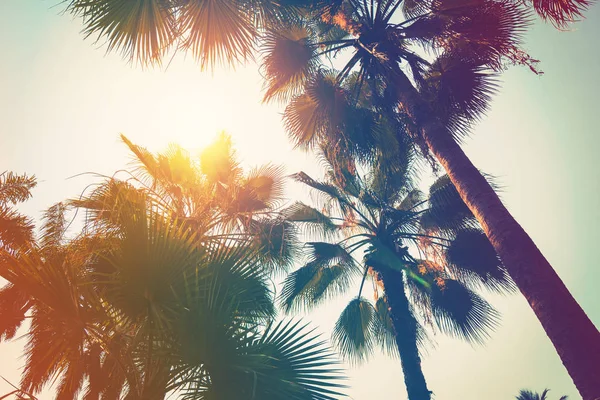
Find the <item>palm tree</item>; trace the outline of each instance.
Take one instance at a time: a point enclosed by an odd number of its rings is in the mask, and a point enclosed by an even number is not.
[[[498,321],[498,313],[475,291],[483,286],[496,291],[511,290],[513,284],[492,247],[446,176],[440,178],[432,185],[428,196],[412,188],[409,167],[384,167],[390,162],[380,158],[376,167],[355,166],[338,162],[330,163],[325,182],[314,180],[303,172],[293,175],[296,180],[310,187],[323,202],[315,208],[299,202],[283,211],[288,219],[306,227],[307,233],[326,240],[306,243],[308,258],[306,264],[286,277],[281,294],[281,303],[288,312],[313,307],[351,288],[355,277],[361,277],[356,296],[349,302],[336,323],[333,338],[342,354],[355,361],[367,358],[378,344],[400,357],[409,400],[429,400],[431,396],[422,371],[419,349],[426,339],[424,325],[433,324],[442,332],[473,342],[481,342]],[[364,283],[371,276],[376,286],[374,304],[363,296]],[[362,251],[365,255],[361,263],[354,255]],[[410,148],[404,145],[401,151],[407,156]]]
[[[292,139],[301,147],[311,148],[320,144],[360,159],[369,146],[381,146],[380,132],[391,118],[397,120],[397,135],[409,136],[435,168],[439,162],[482,228],[514,281],[536,314],[584,399],[594,399],[600,395],[600,334],[531,239],[504,206],[488,181],[464,154],[459,143],[486,109],[497,84],[496,75],[508,64],[524,64],[535,70],[536,61],[520,49],[520,37],[527,25],[527,10],[518,2],[487,0],[468,2],[446,0],[431,2],[354,0],[335,2],[326,14],[304,18],[267,33],[264,42],[263,66],[267,83],[266,100],[289,100],[283,120]],[[325,59],[344,53],[339,70],[330,70],[324,64]],[[422,45],[439,56],[434,59],[422,56]],[[382,114],[394,116],[382,121]]]
[[[519,394],[516,398],[518,400],[547,400],[547,395],[549,391],[549,389],[544,389],[544,390],[541,394],[533,392],[529,390],[521,390]],[[567,400],[568,396],[561,396],[559,400]]]
[[[274,311],[268,280],[271,269],[263,263],[251,236],[244,239],[195,231],[145,190],[111,177],[87,196],[69,203],[87,214],[83,230],[73,238],[66,238],[66,206],[58,205],[47,211],[40,241],[26,252],[17,253],[1,250],[0,275],[27,298],[26,316],[31,323],[27,333],[26,361],[20,392],[36,394],[48,383],[58,379],[57,399],[73,399],[83,390],[84,399],[163,399],[168,392],[175,391],[187,399],[235,398],[278,399],[334,399],[338,394],[337,372],[330,367],[331,355],[299,322],[273,323]],[[22,319],[14,322],[13,331],[21,325]],[[6,310],[0,309],[3,322]]]

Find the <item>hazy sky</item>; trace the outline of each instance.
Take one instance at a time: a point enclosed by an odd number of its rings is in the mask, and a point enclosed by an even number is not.
[[[174,141],[193,152],[202,148],[222,129],[230,133],[246,166],[266,163],[285,164],[289,173],[301,170],[317,175],[319,170],[311,157],[291,149],[280,121],[281,105],[261,105],[261,78],[253,64],[235,71],[208,73],[200,71],[191,58],[177,57],[167,70],[144,70],[126,64],[117,54],[105,55],[104,47],[82,39],[80,22],[60,13],[58,1],[24,0],[0,0],[0,172],[7,169],[37,175],[39,184],[23,211],[37,218],[42,210],[55,202],[77,195],[95,179],[91,177],[66,178],[86,171],[109,174],[126,166],[130,158],[117,136],[122,132],[134,142],[158,152]],[[566,33],[538,23],[527,37],[527,47],[546,73],[539,78],[524,68],[514,68],[504,75],[503,87],[490,112],[464,146],[478,168],[497,177],[504,188],[502,196],[509,209],[530,234],[596,325],[600,326],[600,269],[597,262],[600,180],[598,163],[600,107],[596,93],[600,93],[600,51],[597,40],[600,36],[600,6],[596,5],[587,13],[587,19]],[[566,394],[572,399],[580,399],[571,380],[532,312],[520,294],[508,297],[486,296],[503,314],[503,323],[484,346],[475,347],[440,335],[435,337],[437,344],[423,360],[423,369],[437,400],[497,400],[514,398],[520,388],[552,388],[551,398]],[[377,355],[369,364],[348,370],[351,397],[356,400],[406,399],[400,361]],[[19,381],[21,342],[0,345],[0,375],[15,383]],[[345,302],[345,298],[308,316],[328,335]],[[11,388],[0,380],[0,396]],[[47,393],[40,399],[51,399]]]

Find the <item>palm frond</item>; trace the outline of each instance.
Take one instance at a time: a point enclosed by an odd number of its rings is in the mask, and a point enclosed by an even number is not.
[[[447,175],[443,175],[434,182],[430,188],[428,200],[428,206],[421,216],[421,226],[427,230],[451,230],[469,227],[474,224],[474,218],[471,212],[463,201]]]
[[[318,64],[316,56],[316,47],[311,44],[311,34],[307,27],[300,25],[277,31],[268,31],[263,38],[263,66],[266,89],[264,101],[277,100],[285,100],[298,93],[303,87],[308,78],[315,72]]]
[[[4,340],[8,341],[14,338],[17,331],[25,319],[25,315],[32,305],[26,293],[15,286],[10,284],[7,284],[0,289],[0,315],[2,316],[0,319],[0,342]]]
[[[566,28],[569,24],[577,21],[583,17],[583,12],[587,10],[591,4],[591,2],[587,0],[532,0],[531,2],[535,10],[542,18],[542,19],[551,21],[554,25],[560,29]]]
[[[350,201],[344,192],[334,185],[327,183],[318,181],[312,178],[303,172],[301,172],[291,175],[291,178],[306,185],[315,190],[316,193],[321,196],[328,207],[332,206],[342,212],[346,218],[346,213],[350,212]]]
[[[449,268],[460,281],[474,288],[481,286],[496,291],[515,291],[515,286],[512,280],[504,268],[496,252],[484,233],[475,229],[459,230],[446,250],[446,258]]]
[[[67,10],[83,19],[85,37],[96,36],[98,40],[106,39],[108,43],[107,50],[120,52],[128,61],[136,61],[143,65],[161,63],[163,57],[177,38],[178,32],[175,7],[171,1],[145,0],[134,0],[130,1],[116,0],[72,0],[69,4]]]
[[[15,204],[23,202],[27,200],[31,197],[31,191],[37,184],[35,176],[29,176],[25,174],[18,175],[10,171],[5,171],[0,174],[0,205]]]
[[[293,97],[285,109],[283,117],[284,125],[291,140],[299,147],[307,149],[311,148],[319,141],[328,136],[332,137],[338,132],[343,123],[346,102],[344,90],[338,84],[333,73],[326,71],[315,71],[313,75],[307,77],[303,92]]]
[[[539,394],[529,390],[523,389],[516,398],[518,400],[539,400]]]
[[[306,228],[305,233],[312,237],[320,237],[326,239],[334,237],[339,232],[340,228],[332,219],[318,210],[301,202],[295,202],[295,203],[283,210],[282,213],[283,217],[287,220],[294,223],[299,224]]]
[[[4,205],[0,205],[0,249],[9,250],[15,250],[32,243],[34,238],[33,234],[34,224],[31,219]]]
[[[378,298],[374,306],[375,310],[376,324],[377,340],[380,344],[381,349],[389,355],[396,357],[398,356],[398,350],[395,337],[396,337],[396,333],[393,324],[390,313],[390,308],[384,295],[383,297]]]
[[[376,312],[373,306],[368,300],[359,297],[352,300],[343,311],[336,323],[332,336],[334,343],[343,357],[353,363],[357,363],[368,359],[372,354],[377,344],[377,325]]]
[[[496,74],[488,70],[477,62],[464,57],[459,51],[445,53],[436,59],[429,69],[426,80],[428,90],[432,90],[433,107],[439,114],[448,120],[448,125],[452,133],[458,138],[467,133],[471,125],[478,121],[481,116],[485,114],[491,101],[492,95],[497,92],[498,85],[496,79]]]
[[[345,292],[348,288],[353,278],[357,276],[357,270],[344,265],[339,264],[329,265],[325,263],[316,261],[312,261],[287,276],[283,283],[283,287],[280,296],[280,304],[287,312],[308,310],[319,305],[325,301],[335,296]]]
[[[261,389],[264,393],[259,398],[288,399],[311,399],[332,400],[343,396],[341,391],[345,386],[340,383],[341,377],[341,371],[334,367],[337,363],[332,353],[324,346],[324,342],[310,332],[306,332],[306,326],[290,322],[281,322],[267,329],[255,346],[267,353],[274,354],[267,359],[271,360],[259,375],[259,379],[264,380]]]
[[[256,34],[255,14],[258,10],[253,10],[249,5],[237,0],[206,0],[204,1],[184,1],[178,11],[178,23],[185,38],[182,43],[183,49],[190,50],[202,67],[213,67],[217,64],[234,64],[250,58]]]
[[[283,321],[269,326],[262,334],[252,333],[236,336],[232,343],[231,352],[218,357],[213,363],[207,364],[199,371],[190,376],[189,383],[182,394],[184,399],[248,398],[252,397],[279,400],[308,400],[313,399],[332,400],[342,397],[341,373],[335,366],[335,360],[322,341],[320,341],[298,321]]]
[[[235,196],[234,205],[240,212],[257,212],[275,208],[281,203],[283,196],[283,167],[270,165],[264,166],[251,170],[244,178]]]
[[[465,287],[457,281],[450,279],[444,279],[437,284],[431,286],[431,310],[437,326],[444,333],[455,336],[470,342],[481,343],[486,339],[499,322],[499,313],[486,301],[474,292]]]
[[[452,17],[448,28],[453,34],[458,36],[460,40],[447,42],[446,48],[453,49],[458,45],[462,51],[467,51],[476,59],[482,61],[498,71],[503,67],[502,59],[512,60],[512,56],[521,44],[523,34],[531,22],[531,13],[521,4],[506,0],[498,1],[484,1],[475,5],[464,7],[461,0],[445,0],[438,3],[442,4],[439,12],[443,15]]]
[[[65,214],[68,209],[66,203],[59,202],[48,208],[44,213],[42,218],[43,222],[41,229],[40,243],[42,247],[46,247],[59,246],[64,237],[68,226]]]
[[[291,266],[298,251],[297,240],[297,231],[294,225],[290,222],[284,219],[274,218],[262,218],[264,219],[252,220],[248,226],[248,233],[251,235],[256,246],[261,263],[272,271],[278,272],[288,270]]]

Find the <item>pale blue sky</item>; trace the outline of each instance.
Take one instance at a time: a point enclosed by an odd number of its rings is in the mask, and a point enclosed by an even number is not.
[[[312,157],[291,150],[280,122],[279,105],[261,106],[260,78],[254,65],[228,72],[204,73],[189,59],[178,57],[167,71],[145,71],[127,64],[115,55],[105,55],[103,48],[81,38],[79,22],[61,14],[53,2],[37,0],[0,0],[0,169],[36,174],[40,182],[23,211],[38,218],[42,209],[59,200],[78,195],[93,178],[85,177],[66,180],[70,176],[87,171],[109,174],[126,166],[129,158],[117,135],[124,132],[134,142],[158,151],[174,141],[193,151],[207,144],[221,128],[232,134],[239,153],[248,166],[266,162],[285,164],[289,173],[301,170],[318,175],[318,169]],[[600,170],[598,163],[600,108],[597,95],[600,91],[600,49],[596,41],[600,34],[600,7],[596,5],[589,11],[587,20],[574,26],[571,32],[560,32],[539,23],[526,38],[533,57],[541,59],[545,76],[537,77],[524,68],[514,68],[504,75],[504,85],[490,112],[466,144],[466,151],[479,168],[497,177],[504,188],[502,196],[512,213],[531,235],[596,325],[600,325],[599,269],[596,252],[596,233],[599,223]],[[552,388],[552,396],[569,395],[571,399],[581,399],[547,338],[522,296],[488,297],[503,313],[503,323],[484,347],[475,347],[437,335],[438,346],[422,361],[426,377],[438,400],[497,400],[514,398],[520,388]],[[353,400],[406,399],[400,363],[380,355],[365,366],[348,370]],[[0,344],[0,375],[18,382],[21,343]],[[309,316],[327,334],[344,304],[343,299]],[[0,395],[10,389],[0,380]]]

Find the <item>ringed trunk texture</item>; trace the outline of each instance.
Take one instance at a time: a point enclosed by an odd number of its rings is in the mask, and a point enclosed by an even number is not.
[[[510,275],[530,305],[556,349],[558,354],[584,400],[600,400],[600,333],[573,297],[560,278],[529,236],[511,215],[488,182],[471,162],[458,144],[444,128],[441,124],[434,122],[424,126],[422,133],[428,147],[443,167],[464,201],[479,222]]]
[[[410,309],[408,301],[405,292],[402,273],[398,271],[383,268],[379,273],[384,285],[385,293],[390,310],[390,314],[395,332],[395,338],[403,370],[404,378],[409,400],[431,400],[431,393],[428,388],[422,370],[420,357],[418,352],[417,341],[417,323]]]

